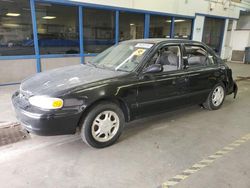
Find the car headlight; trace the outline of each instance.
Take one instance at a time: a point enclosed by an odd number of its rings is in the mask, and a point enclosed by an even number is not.
[[[30,104],[37,107],[44,109],[59,109],[63,107],[63,100],[59,98],[54,98],[46,96],[32,96],[34,97],[30,97],[29,100]]]

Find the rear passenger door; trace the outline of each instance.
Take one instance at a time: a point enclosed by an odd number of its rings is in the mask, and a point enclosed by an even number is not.
[[[209,93],[217,81],[217,77],[220,75],[218,66],[214,61],[214,59],[212,55],[208,53],[205,47],[201,45],[189,44],[184,44],[183,48],[184,54],[183,61],[184,65],[183,68],[189,81],[186,93],[187,103],[190,104],[197,104],[201,103],[205,101]]]

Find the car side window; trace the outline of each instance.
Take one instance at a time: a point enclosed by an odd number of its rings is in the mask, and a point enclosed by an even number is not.
[[[178,70],[180,65],[181,55],[180,47],[178,46],[174,46],[170,45],[172,46],[166,46],[159,49],[157,53],[155,53],[151,60],[149,64],[151,65],[154,64],[161,64],[163,68],[163,72],[174,71],[174,70]]]
[[[204,48],[200,46],[191,45],[187,45],[185,46],[186,58],[186,64],[190,67],[194,67],[205,66],[210,64],[214,64],[213,59],[210,59],[210,57],[207,52]]]

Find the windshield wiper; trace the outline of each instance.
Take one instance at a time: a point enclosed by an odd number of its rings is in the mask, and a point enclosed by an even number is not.
[[[96,66],[95,64],[88,61],[87,60],[87,64],[94,66],[96,68],[97,68],[97,64]]]
[[[121,69],[116,69],[116,71],[125,72],[131,72],[126,70]]]

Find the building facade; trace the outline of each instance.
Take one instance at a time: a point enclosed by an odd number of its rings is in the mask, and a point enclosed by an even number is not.
[[[112,45],[124,40],[143,38],[173,38],[190,39],[204,42],[215,50],[223,58],[228,58],[229,52],[226,46],[227,31],[230,24],[236,24],[240,11],[250,7],[250,3],[243,1],[240,3],[235,3],[230,0],[209,0],[156,0],[152,1],[134,0],[90,0],[6,0],[0,2],[0,85],[13,84],[18,83],[23,79],[35,73],[44,71],[63,66],[73,65],[86,62],[92,57],[101,52]]]

